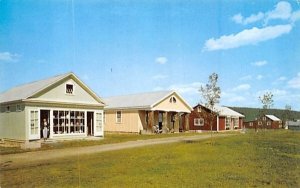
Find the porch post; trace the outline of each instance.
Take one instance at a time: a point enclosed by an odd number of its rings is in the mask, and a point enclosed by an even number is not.
[[[176,113],[175,116],[174,130],[174,132],[179,132],[179,113]]]
[[[189,131],[189,114],[186,113],[185,116],[185,131]]]
[[[150,113],[148,112],[146,113],[149,113],[148,126],[147,124],[148,128],[148,132],[153,132],[154,120],[154,111],[150,111]]]
[[[217,115],[217,132],[219,132],[219,115]]]
[[[163,115],[163,120],[162,131],[163,133],[167,133],[168,131],[168,112],[164,112]]]

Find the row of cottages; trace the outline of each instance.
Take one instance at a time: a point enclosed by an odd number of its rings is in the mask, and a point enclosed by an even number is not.
[[[190,115],[189,122],[189,126],[190,130],[200,131],[204,130],[205,131],[209,130],[218,131],[230,130],[241,129],[243,125],[243,119],[245,116],[227,107],[221,106],[215,106],[213,110],[209,109],[203,105],[199,104],[192,109],[194,109]],[[212,122],[212,126],[211,128],[211,124]]]
[[[154,132],[158,130],[165,133],[170,132],[177,132],[189,130],[210,130],[207,114],[211,111],[200,104],[193,108],[175,91],[161,91],[106,98],[105,101],[101,98],[86,85],[73,73],[67,73],[27,84],[15,87],[5,92],[0,94],[0,139],[25,141],[24,144],[30,144],[30,140],[37,140],[43,138],[43,128],[47,126],[48,132],[48,137],[52,139],[65,139],[84,138],[90,136],[104,136],[104,131],[113,132],[124,132],[141,133]],[[217,115],[213,122],[213,131],[240,129],[243,116],[225,107],[219,107],[214,111]]]
[[[38,81],[16,87],[0,94],[0,139],[20,140],[25,141],[36,140],[42,138],[42,129],[46,123],[49,130],[49,137],[54,139],[80,138],[90,136],[103,136],[104,132],[103,119],[103,111],[105,104],[103,100],[98,96],[73,73],[65,74]]]
[[[244,123],[245,128],[256,129],[266,128],[267,129],[277,129],[282,128],[282,121],[277,117],[273,115],[265,115],[260,118],[256,118],[253,120],[252,120],[245,122]]]
[[[156,130],[160,130],[165,133],[168,132],[178,132],[182,130],[188,130],[188,114],[190,114],[193,109],[189,105],[179,94],[174,91],[160,91],[156,92],[153,92],[120,96],[113,97],[107,98],[105,100],[107,104],[105,108],[105,131],[112,132],[125,132],[140,133],[153,132]]]

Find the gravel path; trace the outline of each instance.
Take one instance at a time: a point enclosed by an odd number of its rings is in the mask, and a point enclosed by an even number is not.
[[[38,163],[42,163],[48,160],[56,159],[73,156],[84,155],[103,152],[110,151],[125,149],[140,147],[152,145],[172,143],[187,141],[201,140],[210,138],[210,135],[198,135],[194,136],[184,136],[164,138],[143,140],[131,141],[121,143],[100,145],[75,148],[56,149],[41,151],[28,152],[15,154],[4,155],[0,156],[1,157],[0,164],[0,170],[9,169],[19,168],[22,166]],[[217,137],[230,136],[230,134],[221,134],[217,135],[212,136]]]

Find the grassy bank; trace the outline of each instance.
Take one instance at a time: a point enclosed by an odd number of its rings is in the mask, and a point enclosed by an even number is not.
[[[48,161],[44,164],[34,165],[23,168],[5,170],[5,168],[1,170],[1,187],[112,187],[221,187],[300,187],[300,132],[282,131],[267,131],[269,132],[251,133],[244,134],[223,138],[215,138],[215,146],[211,146],[209,140],[203,141],[188,141],[180,143],[155,146],[109,152],[58,160]]]

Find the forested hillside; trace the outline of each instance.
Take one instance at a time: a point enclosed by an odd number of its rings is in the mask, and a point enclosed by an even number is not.
[[[292,120],[300,119],[300,112],[298,111],[292,111],[294,110],[289,111],[284,109],[268,109],[267,112],[268,115],[274,115],[283,121],[287,119]],[[245,117],[244,121],[247,122],[255,119],[259,114],[260,108],[256,108],[240,107],[228,107],[230,108],[244,115],[245,115]]]

